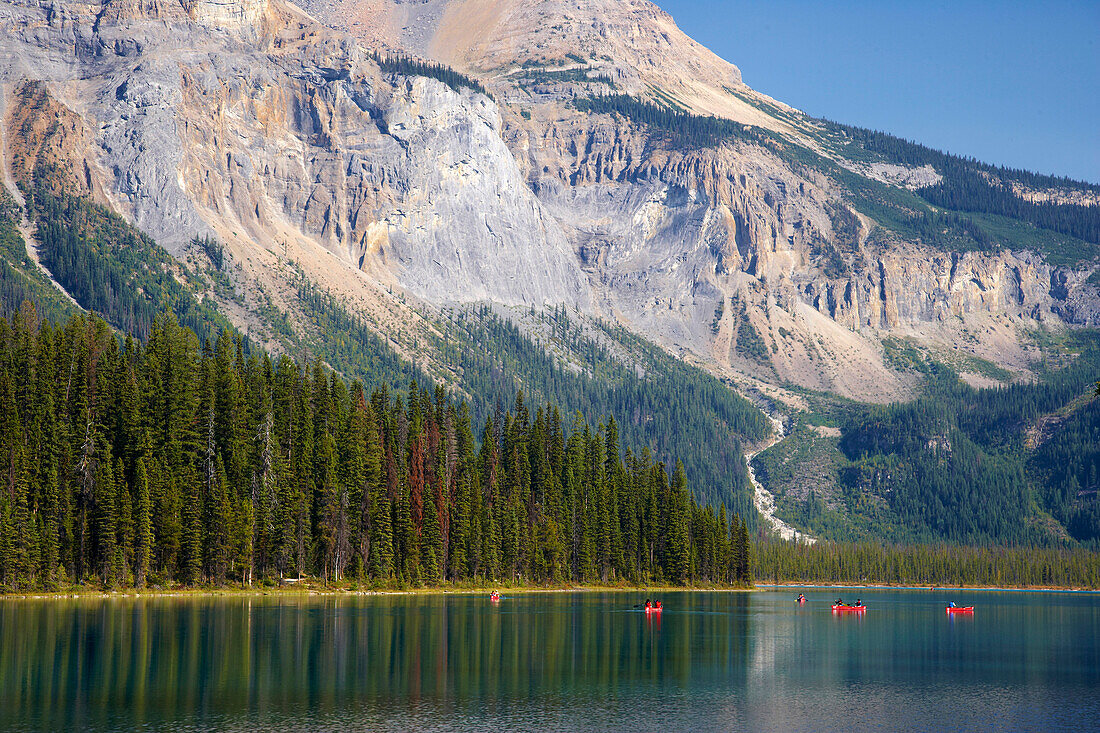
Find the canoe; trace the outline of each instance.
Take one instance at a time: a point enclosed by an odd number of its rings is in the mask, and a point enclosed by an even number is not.
[[[974,613],[974,607],[951,607],[949,606],[945,608],[947,614],[958,613]]]
[[[662,607],[658,605],[659,606],[653,606],[645,608],[646,613],[657,613],[662,611]]]
[[[865,612],[868,608],[865,606],[861,606],[833,605],[831,609],[835,612]]]

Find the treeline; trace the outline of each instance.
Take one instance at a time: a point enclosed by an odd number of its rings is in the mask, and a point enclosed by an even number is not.
[[[1004,180],[1013,180],[1032,188],[1059,188],[1100,192],[1100,185],[1077,180],[988,164],[971,157],[953,155],[885,132],[848,125],[829,120],[821,120],[827,127],[840,132],[861,147],[898,163],[915,167],[931,165],[938,170],[965,167],[984,171]]]
[[[755,527],[755,514],[740,441],[761,439],[770,429],[762,413],[728,386],[699,369],[686,365],[620,328],[594,323],[590,333],[561,306],[546,315],[531,315],[549,330],[544,344],[484,306],[469,311],[456,311],[436,325],[442,334],[431,346],[440,361],[453,369],[464,392],[469,395],[472,419],[482,421],[502,402],[508,404],[519,389],[534,402],[550,402],[568,414],[579,412],[592,422],[606,415],[618,416],[622,443],[636,451],[647,445],[656,460],[682,460],[695,498],[705,504],[722,504]],[[329,293],[303,280],[298,283],[299,304],[317,327],[320,340],[315,351],[347,376],[360,379],[368,389],[382,384],[401,385],[413,380],[426,384],[426,372],[402,359],[373,331]],[[612,347],[629,355],[621,359],[611,352]]]
[[[230,324],[208,304],[200,302],[188,288],[186,271],[151,239],[106,208],[80,196],[73,196],[63,192],[63,174],[50,165],[39,164],[34,170],[33,185],[24,187],[28,215],[35,223],[41,261],[60,285],[86,310],[98,313],[122,332],[132,334],[141,339],[147,338],[157,314],[170,309],[181,322],[205,338]]]
[[[8,314],[16,312],[24,301],[33,300],[38,303],[41,311],[51,318],[60,320],[67,317],[76,310],[57,290],[31,259],[19,228],[24,211],[11,196],[4,187],[0,185],[0,314]]]
[[[671,100],[666,106],[648,102],[625,94],[576,97],[571,103],[577,110],[597,114],[619,114],[666,136],[670,142],[681,148],[713,147],[731,139],[742,139],[757,142],[770,141],[765,135],[756,129],[728,119],[691,114]]]
[[[59,588],[73,582],[115,587],[271,582],[308,575],[331,583],[434,583],[470,580],[521,582],[749,583],[752,561],[746,524],[693,500],[681,465],[670,473],[646,451],[621,453],[616,421],[593,426],[576,416],[566,428],[556,408],[541,406],[532,414],[519,394],[511,411],[496,409],[476,431],[467,406],[412,384],[406,401],[382,387],[369,395],[316,363],[305,367],[245,350],[229,333],[203,343],[169,313],[153,320],[147,344],[119,340],[103,320],[78,314],[62,326],[41,322],[28,304],[9,322],[0,318],[0,581],[6,589]]]
[[[1020,546],[991,548],[985,547],[941,545],[896,545],[837,543],[820,542],[813,545],[774,541],[756,543],[755,576],[760,583],[782,583],[892,584],[918,586],[975,586],[998,587],[1030,586],[1100,588],[1100,553],[1083,549],[1043,548]]]
[[[931,165],[943,178],[938,184],[916,190],[917,194],[931,204],[951,210],[1004,216],[1096,244],[1100,242],[1100,207],[1046,202],[1031,202],[1017,196],[1007,182],[1013,181],[1034,189],[1060,189],[1091,192],[1100,191],[1100,186],[1062,178],[989,165],[976,160],[946,153],[882,132],[829,122],[829,127],[844,134],[855,144],[890,161],[912,166]]]
[[[487,89],[478,81],[442,64],[422,61],[408,56],[392,53],[386,56],[376,52],[371,52],[370,57],[380,68],[383,73],[393,73],[409,76],[419,76],[436,79],[457,91],[463,88],[468,88],[478,93],[491,97]]]

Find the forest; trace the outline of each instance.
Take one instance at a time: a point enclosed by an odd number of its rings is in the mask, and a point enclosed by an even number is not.
[[[1024,520],[1035,514],[1033,504],[1058,521],[1075,541],[1093,546],[1100,537],[1100,500],[1097,495],[1100,458],[1100,411],[1091,391],[1100,365],[1100,346],[1094,333],[1085,332],[1067,337],[1076,352],[1070,365],[1051,372],[1041,382],[975,390],[959,380],[955,371],[933,364],[925,396],[910,403],[865,409],[851,413],[839,446],[850,462],[840,473],[841,481],[853,495],[869,492],[886,498],[900,532],[896,539],[910,541],[943,540],[976,544],[1005,543],[1045,544],[1052,541],[1047,528]],[[1033,429],[1038,423],[1049,426],[1045,432]]]
[[[456,91],[462,88],[467,88],[491,98],[492,96],[480,82],[449,67],[438,63],[421,61],[401,54],[394,54],[384,55],[371,51],[370,56],[383,73],[392,73],[407,76],[418,76],[436,79],[440,81]]]
[[[1039,228],[1056,232],[1095,244],[1100,244],[1100,213],[1095,206],[1027,200],[1017,195],[1007,182],[1014,182],[1026,188],[1094,192],[1100,189],[1097,185],[986,164],[976,160],[946,153],[885,133],[822,120],[831,131],[840,132],[855,146],[890,161],[910,166],[931,165],[943,178],[938,184],[918,189],[916,193],[930,204],[954,211],[998,215],[1025,222]]]
[[[762,583],[884,584],[916,586],[1100,588],[1100,554],[1079,548],[1014,546],[986,547],[939,544],[896,545],[877,543],[820,543],[809,545],[772,540],[755,544],[755,577]]]
[[[705,504],[722,504],[748,521],[751,530],[757,524],[740,443],[764,438],[770,428],[760,410],[713,376],[681,362],[618,326],[597,322],[586,331],[584,322],[559,306],[547,314],[526,314],[527,319],[544,329],[540,342],[487,307],[455,310],[436,324],[443,336],[431,344],[439,360],[459,374],[458,386],[469,395],[471,415],[477,422],[488,416],[499,402],[509,403],[520,388],[532,400],[551,403],[568,414],[580,412],[591,422],[610,414],[617,416],[622,444],[637,450],[647,445],[656,460],[682,460],[695,498]],[[317,353],[322,353],[334,367],[370,388],[383,384],[404,385],[414,378],[424,384],[424,372],[400,358],[371,328],[352,315],[330,294],[303,280],[298,287],[300,305],[318,327]],[[558,353],[563,351],[581,367],[565,363]]]
[[[519,392],[509,410],[500,405],[477,426],[466,403],[449,398],[445,390],[410,385],[404,399],[383,386],[370,393],[321,366],[245,350],[229,331],[202,341],[169,312],[155,316],[146,341],[122,339],[98,316],[75,315],[62,325],[41,320],[28,302],[9,320],[0,319],[0,454],[4,459],[0,509],[0,582],[6,590],[53,589],[82,585],[100,588],[224,586],[230,584],[271,584],[305,577],[332,585],[400,586],[448,583],[569,584],[750,584],[752,561],[748,527],[738,517],[694,501],[681,463],[670,471],[643,448],[640,454],[622,450],[615,418],[593,426],[578,415],[566,419],[549,403],[529,408]]]
[[[573,106],[580,111],[596,114],[618,114],[646,126],[665,137],[674,145],[681,149],[691,149],[716,146],[729,139],[743,139],[758,142],[771,142],[766,132],[728,119],[691,114],[674,100],[668,97],[665,105],[655,104],[622,93],[589,97],[577,97],[572,100]]]

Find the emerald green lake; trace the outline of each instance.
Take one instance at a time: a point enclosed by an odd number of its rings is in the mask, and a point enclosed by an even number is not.
[[[628,593],[542,593],[512,596],[492,605],[484,595],[304,597],[276,596],[0,601],[0,731],[219,730],[237,731],[462,730],[913,730],[1096,730],[1100,720],[1100,594],[864,590],[865,615],[833,616],[828,603],[838,595],[854,602],[852,590],[809,589],[805,606],[794,604],[798,589],[751,592],[680,592],[663,594],[666,610],[657,618],[631,608],[645,597]],[[977,606],[973,617],[948,618],[943,609],[946,601]]]

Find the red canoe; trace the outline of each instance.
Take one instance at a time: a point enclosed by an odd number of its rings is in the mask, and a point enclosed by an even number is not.
[[[646,613],[656,613],[662,611],[662,606],[659,604],[645,608]]]
[[[832,608],[833,612],[855,612],[857,613],[867,611],[867,606],[861,606],[833,605]]]
[[[958,613],[974,613],[974,607],[951,607],[949,606],[945,608],[947,614]]]

